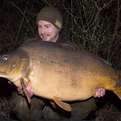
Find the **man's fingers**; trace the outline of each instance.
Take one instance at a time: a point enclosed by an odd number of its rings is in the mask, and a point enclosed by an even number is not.
[[[103,97],[105,95],[106,91],[104,88],[97,88],[96,90],[95,97]]]

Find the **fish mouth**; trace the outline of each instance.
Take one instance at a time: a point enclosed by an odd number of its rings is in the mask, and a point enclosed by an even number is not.
[[[6,75],[6,72],[4,72],[0,71],[0,75]]]
[[[7,73],[0,71],[0,77],[7,78],[8,78],[7,75]]]

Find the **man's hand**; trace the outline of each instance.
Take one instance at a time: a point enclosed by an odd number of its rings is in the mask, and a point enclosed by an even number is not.
[[[99,98],[104,96],[106,92],[107,91],[103,88],[97,88],[96,90],[95,97],[98,97]]]

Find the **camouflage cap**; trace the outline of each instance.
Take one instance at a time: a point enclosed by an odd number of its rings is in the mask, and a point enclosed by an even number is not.
[[[63,19],[61,14],[58,9],[57,9],[53,7],[45,7],[43,8],[42,8],[38,14],[36,19],[36,23],[40,20],[45,20],[51,23],[57,27],[57,28],[61,29],[63,24]]]

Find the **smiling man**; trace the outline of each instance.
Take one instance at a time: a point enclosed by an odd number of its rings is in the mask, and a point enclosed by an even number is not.
[[[65,43],[67,42],[66,41],[64,42],[63,39],[60,33],[63,25],[63,19],[62,15],[58,9],[53,7],[45,7],[41,9],[37,16],[36,21],[37,28],[38,32],[38,37],[39,37],[41,41],[53,42],[54,43],[60,44],[62,45],[60,46],[66,45],[60,42],[61,41],[62,41]],[[85,118],[91,111],[96,109],[95,101],[94,98],[92,98],[88,100],[83,102],[73,103],[72,106],[74,110],[72,112],[72,116],[74,117],[78,117],[78,116],[82,118]],[[105,90],[102,88],[100,88],[95,90],[96,94],[95,92],[95,97],[101,97],[105,94]],[[54,112],[55,113],[50,107],[46,106],[44,110],[46,116],[46,114],[49,110],[50,112],[50,114]],[[69,43],[68,45],[67,43],[66,46],[66,47],[68,46],[70,47]],[[52,118],[51,114],[50,117]],[[71,46],[72,48],[72,45]]]
[[[55,42],[57,42],[58,41],[60,32],[62,28],[63,22],[63,20],[61,14],[56,8],[52,7],[45,7],[38,13],[36,21],[37,26],[38,34],[42,41]]]

